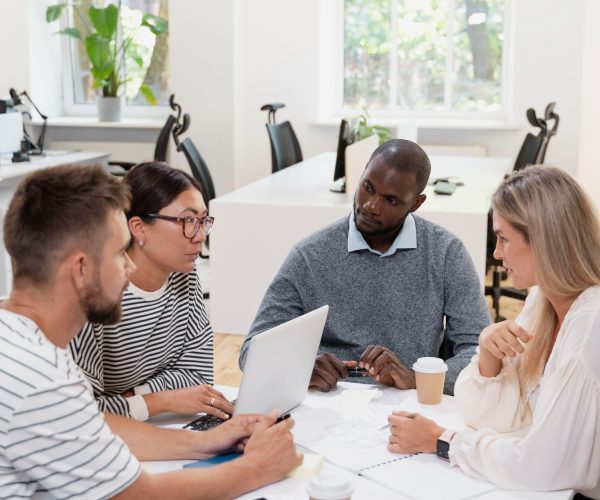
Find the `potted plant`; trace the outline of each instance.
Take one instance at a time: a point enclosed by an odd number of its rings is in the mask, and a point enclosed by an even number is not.
[[[142,16],[140,23],[133,32],[126,37],[122,36],[120,21],[120,2],[102,7],[90,6],[85,17],[76,4],[65,2],[50,6],[46,9],[46,22],[54,22],[61,18],[67,7],[71,5],[85,27],[85,33],[74,27],[68,27],[57,32],[83,42],[90,65],[93,82],[93,88],[102,90],[98,101],[100,121],[119,121],[121,114],[121,89],[128,80],[126,69],[128,64],[134,64],[141,68],[145,65],[133,36],[138,29],[148,29],[156,36],[168,33],[168,24],[165,19],[149,14]],[[156,104],[156,99],[152,90],[148,85],[142,84],[139,90],[150,104]]]
[[[357,140],[361,140],[376,134],[380,145],[389,140],[392,139],[392,133],[389,128],[379,125],[372,124],[370,115],[365,107],[361,106],[361,114],[356,117],[357,122],[356,129]]]

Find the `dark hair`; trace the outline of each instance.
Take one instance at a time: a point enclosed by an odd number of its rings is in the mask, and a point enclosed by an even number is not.
[[[414,142],[402,139],[392,139],[379,146],[373,153],[369,161],[369,164],[376,157],[382,156],[387,166],[401,171],[414,173],[416,180],[418,192],[417,194],[421,194],[425,190],[431,171],[431,164],[426,152]]]
[[[28,175],[18,186],[9,205],[4,222],[4,241],[12,263],[14,280],[27,279],[36,284],[46,284],[53,275],[56,265],[77,245],[96,258],[103,245],[108,228],[108,217],[111,210],[128,210],[130,198],[128,190],[116,178],[111,176],[100,166],[82,166],[66,165],[41,170]]]
[[[173,202],[181,193],[191,188],[195,188],[202,194],[202,189],[199,183],[192,177],[183,171],[171,167],[165,163],[152,161],[140,163],[129,171],[124,178],[124,182],[130,187],[132,199],[130,209],[126,212],[127,220],[135,216],[142,217],[149,214],[156,213]]]

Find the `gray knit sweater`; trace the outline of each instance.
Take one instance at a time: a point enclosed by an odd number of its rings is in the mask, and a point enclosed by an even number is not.
[[[454,356],[447,361],[449,368],[446,378],[445,392],[452,395],[456,378],[475,353],[479,332],[490,323],[490,317],[473,264],[462,242],[445,229],[416,216],[417,249],[400,249],[390,256],[381,257],[367,250],[348,253],[348,218],[346,217],[306,238],[293,248],[267,290],[255,319],[241,349],[239,365],[243,366],[250,339],[257,334],[293,318],[327,304],[330,308],[319,352],[330,352],[344,360],[358,360],[368,345],[382,345],[392,350],[409,369],[418,357],[437,356],[444,334],[454,343]]]

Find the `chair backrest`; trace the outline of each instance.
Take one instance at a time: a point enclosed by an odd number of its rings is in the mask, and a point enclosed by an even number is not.
[[[515,171],[521,170],[527,166],[538,163],[538,158],[542,145],[544,139],[542,134],[534,135],[528,132],[521,147],[515,162],[513,169]]]
[[[206,207],[208,207],[210,200],[214,199],[216,194],[211,175],[205,162],[190,138],[186,138],[177,146],[177,151],[184,153],[188,162],[191,171],[194,178],[202,185],[203,193],[202,193]]]
[[[169,115],[165,123],[158,136],[155,148],[154,155],[154,160],[164,162],[167,160],[167,155],[169,143],[171,132],[176,122],[175,116]]]
[[[289,121],[279,123],[267,123],[266,125],[270,139],[272,156],[272,172],[274,173],[303,160],[302,154],[298,140]]]

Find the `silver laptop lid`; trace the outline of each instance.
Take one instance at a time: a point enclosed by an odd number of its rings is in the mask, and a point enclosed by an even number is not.
[[[274,408],[284,413],[299,405],[303,400],[307,391],[329,309],[327,305],[258,334],[252,338],[248,351],[245,367],[233,415],[248,413],[270,413]]]

